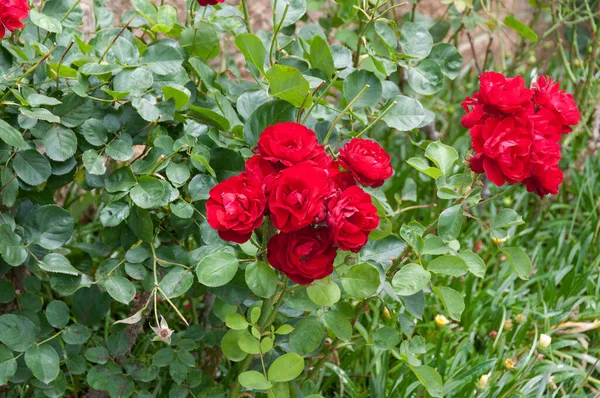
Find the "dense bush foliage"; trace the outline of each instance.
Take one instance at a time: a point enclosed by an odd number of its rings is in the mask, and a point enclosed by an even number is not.
[[[93,31],[84,31],[81,0],[43,0],[34,6],[25,0],[8,0],[0,4],[0,325],[0,393],[13,396],[323,397],[589,396],[598,392],[598,265],[599,185],[597,181],[600,108],[597,109],[598,1],[533,3],[534,19],[527,25],[497,1],[442,1],[446,11],[437,18],[419,13],[416,0],[408,4],[377,1],[272,0],[272,26],[256,31],[245,0],[237,7],[221,1],[187,1],[185,13],[161,2],[134,0],[118,22],[103,0],[93,0]],[[486,36],[490,44],[478,51],[471,36]],[[318,10],[318,23],[307,15]]]

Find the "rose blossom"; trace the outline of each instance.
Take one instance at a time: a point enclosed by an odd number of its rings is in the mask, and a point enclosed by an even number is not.
[[[314,158],[325,152],[324,148],[319,144],[315,132],[298,123],[292,122],[282,122],[266,128],[259,137],[256,152],[267,160],[275,164],[280,168],[289,167]]]
[[[223,0],[198,0],[198,4],[201,6],[215,5],[218,3],[222,3],[225,1]]]
[[[479,154],[470,159],[472,170],[477,173],[486,173],[489,179],[500,187],[506,182],[513,184],[521,181],[529,176],[532,170],[532,165],[530,161],[530,156],[533,139],[533,134],[530,127],[522,125],[519,120],[508,117],[504,119],[488,118],[483,124],[479,124],[472,128],[470,132],[472,139],[473,149]]]
[[[346,143],[339,151],[338,159],[342,167],[351,172],[354,177],[360,184],[372,187],[378,187],[382,185],[384,181],[393,175],[393,170],[390,161],[390,156],[377,142],[358,138],[353,138],[350,142]]]
[[[257,155],[248,159],[245,164],[246,176],[251,183],[262,188],[266,196],[270,191],[270,189],[277,175],[277,172],[271,163]]]
[[[268,204],[271,220],[274,226],[283,232],[298,230],[312,223],[317,223],[325,217],[325,201],[330,195],[332,187],[325,171],[311,163],[304,163],[282,170],[273,184],[269,195]]]
[[[572,95],[568,93],[564,90],[560,90],[560,83],[556,82],[549,76],[540,76],[536,82],[532,83],[532,87],[534,91],[534,102],[540,110],[539,114],[545,115],[546,118],[551,120],[550,125],[558,125],[561,129],[562,133],[568,133],[572,131],[570,126],[578,124],[580,119],[580,113],[574,100]]]
[[[218,184],[210,190],[206,208],[208,222],[211,227],[218,231],[221,238],[225,240],[241,243],[247,242],[254,230],[262,224],[266,201],[264,192],[260,185],[253,184],[247,179],[246,174],[242,174],[234,176]]]
[[[2,0],[0,3],[0,39],[4,38],[7,29],[11,32],[24,27],[22,21],[28,17],[30,8],[26,0]]]
[[[334,198],[329,202],[328,207],[327,224],[332,232],[335,243],[343,250],[349,250],[356,253],[367,243],[369,234],[373,230],[379,225],[379,217],[376,213],[377,209],[372,203],[371,196],[357,186],[352,186],[343,191],[338,197]]]
[[[480,84],[480,88],[478,92],[474,93],[472,97],[467,97],[461,104],[467,113],[461,121],[465,128],[470,128],[486,117],[490,116],[494,116],[498,117],[507,115],[520,116],[524,117],[533,111],[531,100],[534,92],[530,89],[526,88],[524,79],[520,76],[512,78],[508,78],[501,74],[496,72],[485,72],[479,76]]]
[[[297,231],[275,235],[270,240],[267,247],[267,258],[270,265],[281,271],[291,280],[300,284],[307,284],[330,275],[333,271],[333,263],[336,257],[336,249],[333,245],[333,241],[327,227],[314,228],[309,226]]]

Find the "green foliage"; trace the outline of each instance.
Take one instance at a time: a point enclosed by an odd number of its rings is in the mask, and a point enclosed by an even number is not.
[[[146,0],[134,0],[119,23],[102,0],[94,0],[92,32],[82,33],[83,9],[77,0],[47,0],[31,12],[23,27],[0,41],[0,336],[0,391],[9,397],[85,395],[102,391],[110,396],[237,397],[243,392],[256,397],[386,397],[551,396],[559,391],[576,396],[592,395],[598,387],[597,301],[599,164],[592,140],[597,140],[597,103],[598,23],[593,4],[542,6],[535,10],[552,29],[517,19],[511,10],[500,20],[490,1],[441,1],[449,7],[440,19],[422,15],[413,7],[387,2],[272,0],[272,26],[252,32],[244,9],[222,3],[204,8],[189,0],[184,11]],[[339,252],[333,275],[305,286],[294,284],[268,263],[265,253],[271,226],[260,227],[246,244],[224,242],[205,220],[210,188],[243,170],[265,128],[282,121],[299,121],[312,129],[332,153],[352,137],[376,139],[391,155],[395,175],[381,187],[368,190],[382,220],[360,253]],[[541,200],[517,188],[495,188],[467,168],[471,154],[458,103],[476,90],[477,67],[527,76],[548,73],[562,81],[579,102],[583,122],[564,140],[566,181],[557,197]],[[508,28],[520,36],[518,53],[471,54],[470,36],[479,26],[501,41]],[[542,332],[555,339],[541,358],[537,341]],[[535,49],[560,48],[537,62]],[[307,17],[316,8],[322,14],[318,20]],[[518,359],[514,371],[504,361]]]

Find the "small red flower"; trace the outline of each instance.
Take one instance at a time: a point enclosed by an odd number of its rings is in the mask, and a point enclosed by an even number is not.
[[[317,223],[323,220],[325,215],[325,201],[330,195],[332,187],[325,171],[310,162],[297,165],[283,170],[273,184],[269,195],[268,204],[271,220],[274,226],[283,232],[288,232],[301,229],[312,223]]]
[[[338,159],[342,167],[351,172],[354,177],[360,184],[372,187],[378,187],[382,185],[384,181],[393,175],[393,170],[390,161],[390,156],[377,142],[358,138],[353,138],[350,142],[346,143],[339,151]]]
[[[210,196],[206,204],[206,210],[208,222],[219,234],[222,239],[239,243],[243,243],[249,240],[252,232],[262,224],[266,203],[265,195],[261,186],[253,184],[247,179],[246,174],[242,173],[238,176],[234,176],[218,184],[209,191]]]
[[[29,14],[30,8],[26,0],[4,0],[0,2],[0,39],[4,38],[7,29],[11,32],[24,27],[23,23],[21,22],[27,18]]]
[[[379,217],[376,213],[377,209],[372,203],[371,196],[357,186],[352,186],[343,191],[341,195],[331,200],[328,206],[327,224],[332,232],[335,243],[343,250],[349,250],[356,253],[367,243],[369,234],[373,230],[379,225]]]
[[[564,90],[560,90],[560,83],[556,82],[549,76],[542,76],[535,82],[531,84],[534,91],[534,102],[541,112],[547,111],[546,118],[552,120],[552,124],[560,126],[562,133],[568,133],[572,131],[571,126],[578,124],[580,119],[580,113],[574,100],[572,95],[568,93]]]
[[[215,5],[219,3],[223,3],[225,1],[223,0],[198,0],[198,4],[201,6]]]
[[[467,113],[462,119],[462,123],[465,128],[470,128],[486,117],[491,116],[498,117],[508,115],[513,115],[513,116],[530,114],[533,110],[531,99],[533,95],[533,91],[525,87],[525,80],[520,76],[513,78],[508,78],[501,74],[496,72],[485,72],[479,76],[480,84],[480,90],[471,97],[467,97],[461,104]]]
[[[302,125],[294,122],[282,122],[266,128],[260,136],[257,145],[256,152],[267,160],[275,164],[278,168],[289,167],[312,159],[319,156],[324,153],[324,149],[318,142],[316,135],[313,131]]]
[[[260,156],[256,155],[248,159],[245,164],[246,176],[251,183],[262,188],[266,196],[270,191],[271,187],[277,175],[277,171],[272,164]]]
[[[315,228],[307,227],[300,230],[288,233],[281,233],[272,237],[267,245],[267,258],[270,265],[281,271],[291,280],[300,284],[309,284],[315,280],[321,279],[333,273],[333,263],[336,257],[336,249],[330,234],[326,227]]]

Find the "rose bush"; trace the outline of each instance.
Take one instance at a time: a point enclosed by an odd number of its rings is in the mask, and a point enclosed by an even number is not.
[[[524,396],[552,369],[563,369],[563,364],[544,365],[530,383],[518,369],[533,369],[534,348],[515,343],[553,329],[546,319],[521,319],[507,341],[506,332],[513,327],[509,312],[559,313],[560,323],[580,310],[588,320],[596,314],[593,300],[552,296],[568,289],[584,291],[571,268],[534,273],[559,250],[571,263],[595,265],[596,197],[591,177],[563,173],[574,142],[579,146],[591,115],[582,105],[591,103],[588,83],[571,94],[574,79],[545,76],[531,70],[477,73],[478,57],[466,63],[457,48],[464,29],[471,31],[487,11],[485,2],[448,2],[447,14],[435,20],[399,3],[355,1],[336,3],[272,0],[272,24],[265,30],[252,25],[250,2],[187,0],[185,12],[163,2],[134,0],[119,22],[103,0],[83,8],[78,0],[46,0],[34,5],[21,0],[0,3],[0,366],[0,395],[19,396],[317,397],[322,396],[473,396],[477,388],[510,397],[518,387]],[[555,215],[539,217],[536,209],[555,208],[553,201],[571,197],[574,190],[585,192],[568,222],[555,222]],[[570,366],[569,389],[588,387],[588,371]],[[530,41],[532,32],[511,14],[503,23]],[[543,233],[531,237],[518,210],[532,223],[551,219]],[[524,301],[536,288],[543,306]],[[585,237],[572,248],[563,242],[580,234]],[[577,324],[577,336],[595,326]],[[524,189],[500,188],[505,184],[524,184]],[[548,309],[556,303],[567,303],[560,312]],[[556,281],[547,292],[538,282]],[[548,236],[556,233],[560,240],[549,245]],[[486,55],[482,69],[493,69]],[[553,350],[549,339],[544,339],[544,350]],[[465,112],[455,112],[459,97]],[[575,189],[560,183],[570,177]]]

